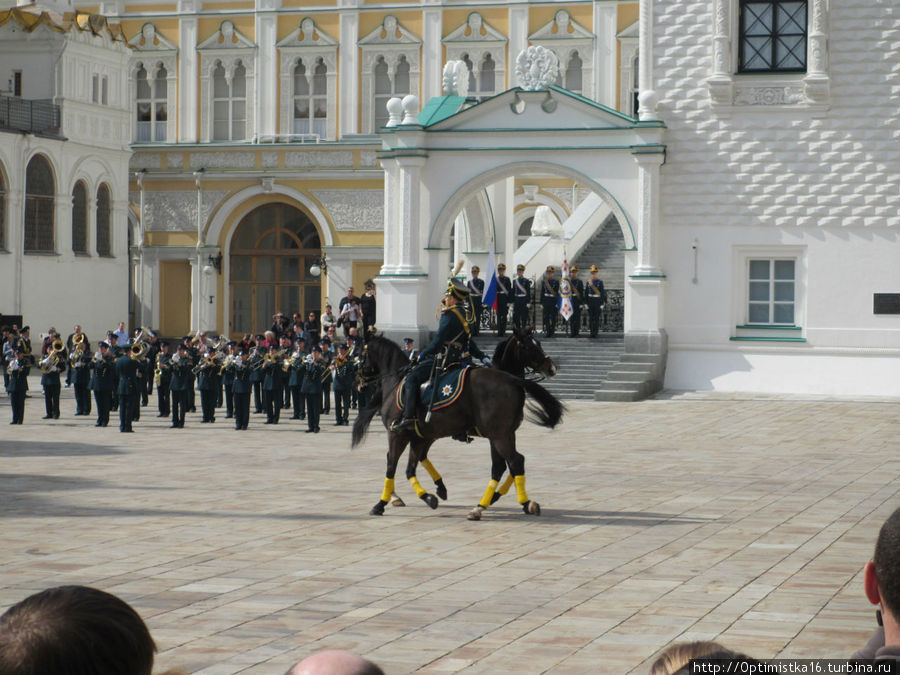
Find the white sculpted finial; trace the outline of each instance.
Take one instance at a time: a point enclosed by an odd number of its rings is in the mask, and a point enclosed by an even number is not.
[[[530,91],[543,90],[557,81],[559,70],[558,58],[554,52],[541,46],[530,46],[520,52],[516,60],[515,72],[521,88]]]
[[[443,70],[443,93],[447,96],[459,96],[464,98],[468,96],[469,76],[469,71],[464,61],[458,60],[451,60],[446,63]]]

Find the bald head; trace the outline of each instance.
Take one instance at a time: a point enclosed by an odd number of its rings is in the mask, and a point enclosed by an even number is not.
[[[304,659],[292,667],[286,675],[384,675],[383,671],[373,663],[352,652],[341,650],[328,650],[316,653]]]

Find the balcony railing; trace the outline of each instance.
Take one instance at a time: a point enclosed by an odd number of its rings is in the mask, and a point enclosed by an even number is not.
[[[60,136],[60,107],[47,100],[29,100],[16,97],[0,96],[0,129],[55,136]]]

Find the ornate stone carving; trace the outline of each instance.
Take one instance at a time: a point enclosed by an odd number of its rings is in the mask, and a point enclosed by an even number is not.
[[[161,156],[157,153],[151,153],[137,152],[132,155],[129,168],[133,171],[138,171],[142,169],[161,169]]]
[[[383,220],[384,194],[383,190],[315,190],[311,193],[323,206],[326,211],[330,216],[337,231],[381,231],[384,225]]]
[[[197,226],[197,191],[146,191],[144,197],[144,226],[147,231],[170,231],[174,232],[183,231],[196,232]],[[203,190],[203,205],[201,214],[204,224],[208,219],[213,208],[228,195],[228,191],[211,191]]]
[[[770,86],[766,87],[747,87],[739,89],[735,94],[734,105],[756,105],[760,106],[791,105],[804,102],[803,88],[799,86]]]
[[[194,170],[201,168],[235,168],[250,169],[255,168],[255,157],[253,153],[249,152],[204,152],[200,153],[191,153],[189,163],[191,169]]]
[[[175,168],[179,169],[183,167],[183,153],[177,152],[172,153],[168,153],[166,156],[167,166],[169,168]]]
[[[540,46],[530,46],[521,52],[517,57],[515,71],[520,87],[525,90],[534,91],[546,89],[550,85],[556,82],[559,74],[559,63],[556,54],[550,50]]]
[[[328,168],[337,167],[352,167],[353,161],[352,151],[309,151],[303,152],[299,151],[297,152],[288,152],[285,157],[285,164],[287,168],[297,168],[320,167]]]
[[[444,96],[459,96],[464,98],[468,96],[469,80],[469,71],[464,61],[458,60],[450,60],[445,65],[443,71],[443,78],[442,85]]]
[[[263,168],[276,168],[278,164],[278,152],[264,152],[262,155],[262,164]]]
[[[376,167],[378,164],[377,153],[372,151],[360,151],[360,165],[364,167]]]

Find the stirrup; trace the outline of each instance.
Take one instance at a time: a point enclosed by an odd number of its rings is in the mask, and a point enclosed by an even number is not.
[[[392,431],[401,430],[410,427],[414,427],[416,421],[416,417],[405,417],[400,419],[393,422],[390,427]]]

